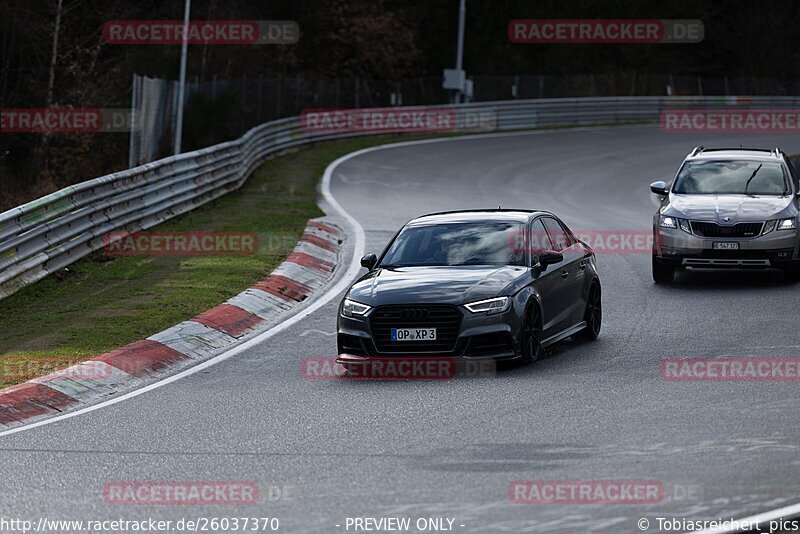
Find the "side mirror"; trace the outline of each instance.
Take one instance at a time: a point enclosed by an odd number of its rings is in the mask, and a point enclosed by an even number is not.
[[[563,255],[559,252],[554,251],[550,250],[546,250],[539,254],[538,263],[541,269],[546,270],[548,266],[559,263],[563,261]]]
[[[373,269],[377,263],[377,258],[375,254],[367,254],[360,259],[361,266],[369,270]]]
[[[662,196],[667,196],[668,194],[667,184],[663,181],[657,181],[650,184],[650,188],[651,192],[657,195]]]

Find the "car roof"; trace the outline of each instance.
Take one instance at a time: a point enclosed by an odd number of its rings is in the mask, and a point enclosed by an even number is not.
[[[717,160],[740,159],[763,161],[774,161],[778,162],[782,161],[782,152],[777,148],[770,149],[754,148],[705,148],[701,146],[695,148],[685,159],[694,161],[701,160]]]
[[[421,216],[409,221],[408,225],[424,225],[442,223],[488,221],[499,221],[526,222],[532,218],[539,215],[552,215],[551,213],[539,210],[505,209],[481,209],[479,210],[463,210],[433,213]]]

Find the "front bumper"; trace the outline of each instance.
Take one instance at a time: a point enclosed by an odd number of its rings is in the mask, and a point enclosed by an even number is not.
[[[699,237],[677,229],[659,228],[654,232],[654,256],[661,262],[679,267],[736,268],[782,268],[800,264],[800,240],[796,231],[775,231],[763,236],[743,238],[723,238]],[[719,250],[713,248],[713,242],[739,242],[739,250]]]
[[[401,344],[393,345],[389,351],[384,343],[383,351],[375,341],[369,318],[359,319],[344,317],[340,314],[337,323],[337,347],[339,356],[337,362],[343,364],[356,364],[371,360],[379,360],[411,358],[451,358],[464,361],[511,360],[520,358],[518,338],[522,327],[517,312],[513,306],[507,312],[490,316],[482,314],[473,314],[460,308],[462,317],[457,337],[451,347],[446,350],[429,351],[411,344],[405,346]],[[425,327],[424,321],[415,326]]]

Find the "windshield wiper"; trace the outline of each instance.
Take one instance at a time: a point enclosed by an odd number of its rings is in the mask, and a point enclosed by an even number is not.
[[[423,267],[436,266],[448,266],[448,264],[442,263],[429,263],[411,263],[389,264],[382,264],[378,266],[381,268],[397,268],[414,267],[418,267],[425,266]]]
[[[744,194],[748,196],[748,192],[749,186],[751,182],[755,177],[760,170],[763,164],[759,164],[752,174],[747,180]]]

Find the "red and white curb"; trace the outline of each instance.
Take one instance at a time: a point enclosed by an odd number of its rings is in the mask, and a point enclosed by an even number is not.
[[[262,330],[282,314],[307,298],[332,278],[338,262],[343,235],[338,227],[319,219],[309,220],[300,240],[293,251],[279,267],[265,279],[225,302],[193,318],[144,339],[60,371],[0,390],[0,430],[17,426],[60,413],[138,385],[151,378],[206,359],[225,350]]]

